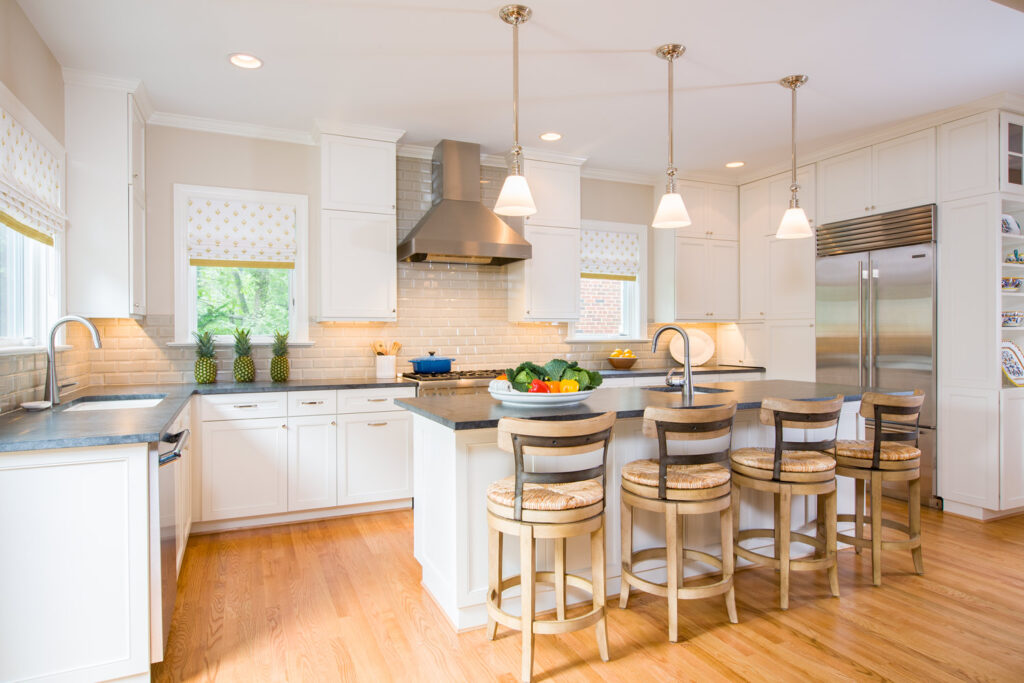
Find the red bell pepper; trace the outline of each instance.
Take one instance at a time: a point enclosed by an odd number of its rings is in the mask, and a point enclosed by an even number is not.
[[[533,379],[529,387],[528,393],[551,393],[548,387],[541,379]]]

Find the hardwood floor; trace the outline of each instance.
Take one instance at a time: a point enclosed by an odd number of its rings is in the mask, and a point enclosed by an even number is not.
[[[790,610],[778,610],[777,573],[761,567],[735,575],[740,624],[730,625],[721,599],[683,602],[679,612],[680,643],[667,641],[667,609],[660,598],[634,593],[628,611],[609,600],[610,663],[600,662],[592,628],[563,636],[537,636],[535,680],[581,681],[748,680],[1023,680],[1024,666],[1024,516],[983,524],[925,509],[923,517],[925,575],[915,576],[910,552],[886,553],[882,587],[873,588],[869,553],[840,552],[840,598],[830,598],[825,572],[799,573],[792,581]],[[495,642],[486,641],[484,629],[456,635],[419,583],[419,567],[412,556],[412,512],[404,511],[194,537],[186,553],[166,662],[154,666],[155,681],[516,681],[520,666],[520,635],[501,628]],[[888,517],[900,509],[886,501]]]

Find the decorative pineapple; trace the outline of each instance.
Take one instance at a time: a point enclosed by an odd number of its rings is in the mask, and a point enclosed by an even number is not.
[[[275,332],[272,347],[273,356],[270,366],[270,375],[273,382],[284,382],[288,380],[289,376],[289,361],[287,357],[288,351],[287,343],[288,337],[288,333]]]
[[[196,354],[197,358],[195,364],[194,375],[196,383],[201,384],[211,383],[215,382],[217,369],[215,359],[215,351],[213,335],[208,331],[201,334],[193,333],[196,343]]]
[[[234,344],[234,348],[236,355],[233,366],[233,370],[235,381],[241,383],[254,381],[255,377],[255,365],[251,355],[252,351],[252,344],[249,330],[236,328],[234,335],[235,340]]]

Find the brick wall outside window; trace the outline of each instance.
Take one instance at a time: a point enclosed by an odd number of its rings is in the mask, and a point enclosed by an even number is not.
[[[580,289],[581,297],[580,318],[574,329],[577,334],[594,335],[617,335],[622,333],[622,307],[623,281],[588,278],[582,278]]]

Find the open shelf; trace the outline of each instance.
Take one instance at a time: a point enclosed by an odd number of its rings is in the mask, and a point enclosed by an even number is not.
[[[1019,244],[1024,245],[1024,235],[1018,235],[1002,233],[1001,235],[1004,243],[1013,244]]]
[[[1007,268],[1017,270],[1024,270],[1024,264],[1010,263],[1004,262],[1001,264],[1003,268]]]
[[[998,329],[1003,332],[1007,333],[1018,334],[1024,332],[1024,327],[1005,327],[1000,325]]]

